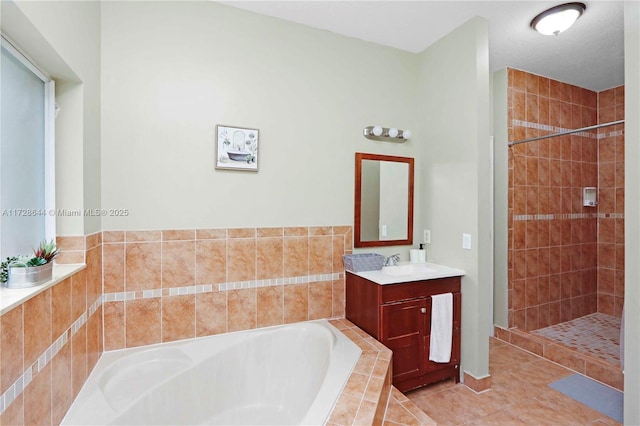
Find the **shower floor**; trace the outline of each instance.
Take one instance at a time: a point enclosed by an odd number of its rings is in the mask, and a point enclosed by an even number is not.
[[[567,322],[532,331],[530,333],[558,342],[579,352],[585,353],[601,359],[619,367],[620,361],[620,335],[621,319],[616,317],[600,313],[594,313]]]

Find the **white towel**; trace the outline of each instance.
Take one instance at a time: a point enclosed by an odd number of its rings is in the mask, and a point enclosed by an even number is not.
[[[450,362],[452,345],[453,317],[453,297],[452,293],[446,293],[432,296],[431,328],[430,341],[430,347],[429,360],[440,363],[446,363]]]

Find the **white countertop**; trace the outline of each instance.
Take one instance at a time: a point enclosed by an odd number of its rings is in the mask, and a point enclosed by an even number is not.
[[[465,271],[460,269],[450,267],[427,262],[425,263],[403,263],[398,263],[398,267],[410,270],[408,273],[399,275],[388,275],[381,270],[357,272],[356,275],[381,285],[393,284],[425,280],[453,277],[465,275]]]
[[[17,306],[67,278],[86,267],[86,264],[54,264],[53,267],[51,280],[34,287],[19,289],[10,289],[0,284],[0,316]]]

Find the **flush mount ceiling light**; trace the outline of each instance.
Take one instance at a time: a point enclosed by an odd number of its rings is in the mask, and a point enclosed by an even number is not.
[[[557,35],[572,26],[585,10],[587,6],[583,3],[577,2],[573,2],[556,6],[545,11],[536,16],[531,22],[531,27],[537,31],[544,35]]]

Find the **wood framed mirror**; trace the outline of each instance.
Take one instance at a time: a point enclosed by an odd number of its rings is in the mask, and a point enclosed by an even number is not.
[[[414,172],[414,159],[409,157],[400,157],[375,154],[355,153],[355,161],[354,248],[403,245],[411,245],[413,241]]]

